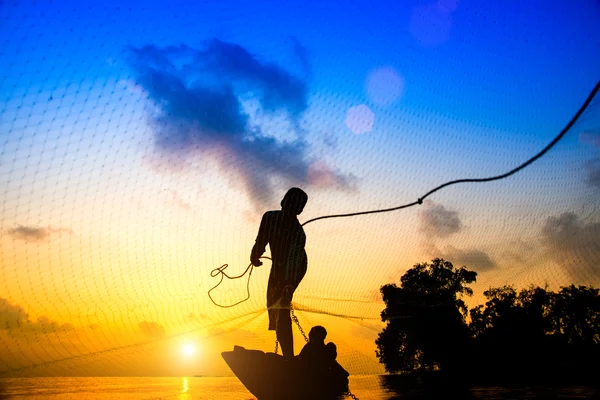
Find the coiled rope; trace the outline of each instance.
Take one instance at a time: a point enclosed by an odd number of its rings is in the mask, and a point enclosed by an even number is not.
[[[211,271],[211,277],[215,277],[220,274],[220,281],[208,291],[208,295],[211,301],[216,305],[222,308],[228,308],[233,307],[243,302],[248,300],[250,297],[250,292],[249,288],[250,280],[254,267],[251,262],[243,273],[237,276],[230,276],[225,273],[225,269],[228,268],[228,264],[224,264],[220,267],[216,268]],[[222,305],[217,303],[211,296],[211,292],[219,286],[222,282],[225,277],[231,280],[242,278],[248,272],[248,279],[246,287],[247,291],[247,297],[233,304],[227,305]],[[271,258],[262,255],[261,259],[267,259],[271,260]]]

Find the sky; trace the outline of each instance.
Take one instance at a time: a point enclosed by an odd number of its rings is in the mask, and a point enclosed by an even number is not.
[[[140,3],[69,1],[0,1],[0,341],[0,373],[6,375],[162,376],[231,375],[219,354],[236,344],[271,351],[275,335],[268,331],[264,297],[270,264],[253,270],[249,300],[233,308],[220,308],[211,303],[206,292],[219,282],[210,271],[226,263],[232,275],[245,271],[263,212],[277,208],[288,187],[301,186],[310,196],[300,222],[319,216],[392,207],[412,202],[437,185],[452,179],[487,177],[507,172],[538,152],[564,128],[600,78],[600,4],[597,0],[480,2],[472,0],[381,2],[160,2]],[[353,374],[383,373],[376,359],[374,339],[382,328],[379,286],[396,281],[412,265],[440,257],[479,273],[469,305],[484,303],[483,290],[500,285],[599,285],[600,99],[595,98],[578,122],[548,154],[511,178],[488,183],[454,185],[435,193],[420,206],[390,213],[315,221],[305,226],[309,271],[293,297],[301,326],[324,325],[338,348],[339,362]],[[246,280],[226,281],[211,293],[219,303],[231,304],[246,297]],[[303,337],[295,330],[296,353]]]

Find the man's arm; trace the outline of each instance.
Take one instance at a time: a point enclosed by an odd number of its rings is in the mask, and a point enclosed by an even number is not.
[[[262,218],[255,244],[252,249],[250,259],[253,266],[259,266],[263,264],[259,259],[265,251],[269,239],[268,235],[269,231],[269,218],[267,217],[267,213],[265,213]]]

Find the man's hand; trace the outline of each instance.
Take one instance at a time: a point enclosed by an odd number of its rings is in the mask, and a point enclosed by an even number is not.
[[[262,261],[261,262],[259,258],[251,258],[251,264],[254,266],[258,267],[262,265],[263,264]]]

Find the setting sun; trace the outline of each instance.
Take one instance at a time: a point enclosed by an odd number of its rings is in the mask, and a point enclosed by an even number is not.
[[[183,345],[182,350],[183,355],[187,357],[191,357],[192,356],[196,353],[197,349],[195,344],[191,343],[187,343]]]

